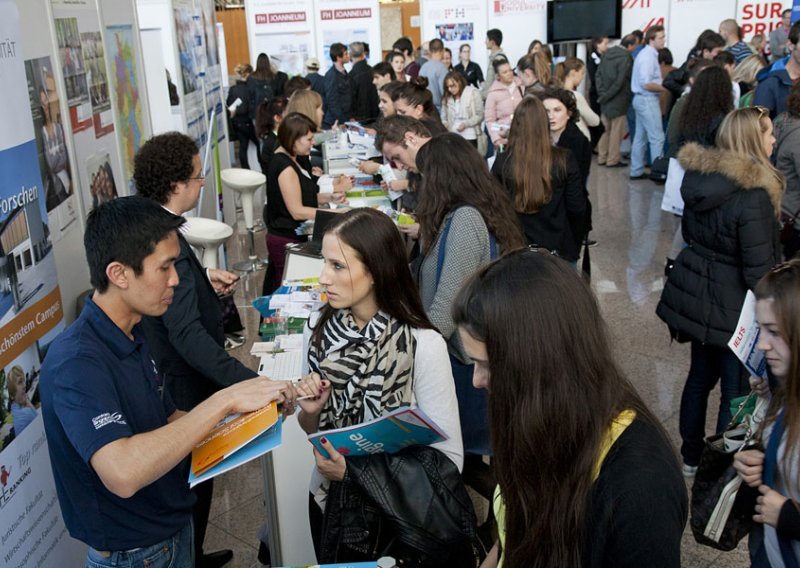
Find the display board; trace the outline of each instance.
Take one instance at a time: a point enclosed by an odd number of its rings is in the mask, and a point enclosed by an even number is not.
[[[471,47],[471,59],[481,66],[485,75],[488,61],[488,53],[485,45],[486,33],[488,29],[487,16],[488,3],[482,0],[467,0],[463,2],[454,2],[450,0],[420,0],[420,9],[422,21],[422,42],[437,38],[442,39],[444,45],[452,50],[455,64],[459,46],[467,42]],[[531,37],[526,41],[532,41],[533,37],[526,33],[526,38]],[[507,40],[504,29],[504,48]]]
[[[379,5],[378,0],[314,0],[314,8],[317,52],[321,65],[321,74],[325,72],[332,64],[329,54],[330,46],[337,42],[347,45],[352,42],[357,41],[368,43],[370,48],[370,55],[369,64],[373,65],[381,61],[381,43]]]
[[[735,17],[742,28],[745,42],[749,42],[755,33],[762,33],[768,42],[769,33],[781,24],[781,12],[792,7],[792,0],[737,0]]]
[[[543,0],[493,0],[488,6],[488,29],[495,28],[502,30],[504,37],[502,47],[511,62],[515,64],[522,56],[526,54],[530,43],[535,39],[546,42],[547,28],[547,2]],[[458,61],[458,51],[454,48],[453,53],[454,65]],[[479,46],[478,50],[481,51],[486,48]]]
[[[676,66],[681,65],[687,58],[690,51],[695,44],[698,36],[706,29],[711,29],[717,33],[721,20],[735,17],[735,4],[730,0],[684,0],[680,2],[672,2],[670,8],[670,21],[676,24],[666,26],[667,40],[667,47],[671,50]]]
[[[128,193],[122,168],[117,140],[114,134],[114,114],[111,108],[111,95],[105,47],[97,6],[93,0],[51,0],[52,13],[55,28],[58,63],[62,70],[62,78],[69,108],[68,127],[73,139],[84,216],[100,203]]]
[[[316,37],[314,27],[314,9],[312,0],[246,0],[245,6],[251,62],[254,66],[259,53],[267,53],[275,67],[291,76],[300,74],[305,76],[304,63],[309,56],[316,56]]]
[[[33,120],[28,73],[38,73],[45,91],[51,86],[52,70],[40,60],[37,65],[26,65],[21,21],[16,3],[11,0],[0,0],[0,35],[4,40],[0,62],[0,106],[4,127],[0,132],[0,316],[0,552],[0,566],[19,568],[60,565],[82,565],[86,547],[68,536],[58,504],[39,405],[38,380],[42,361],[50,343],[63,327],[63,312],[46,205],[46,186],[41,174],[40,154],[35,129],[42,127]],[[51,105],[52,101],[43,96],[41,106]],[[40,31],[46,42],[49,35],[46,28]]]

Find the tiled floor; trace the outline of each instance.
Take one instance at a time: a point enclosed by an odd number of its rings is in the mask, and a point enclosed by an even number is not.
[[[594,231],[591,236],[600,244],[591,249],[592,281],[613,338],[619,361],[646,401],[665,425],[674,443],[678,440],[678,409],[681,391],[688,367],[689,352],[687,345],[671,344],[666,327],[654,314],[663,284],[663,270],[665,258],[671,247],[678,219],[660,210],[663,188],[648,181],[630,182],[625,168],[605,168],[594,165],[589,181],[594,211]],[[261,566],[257,561],[258,532],[263,522],[263,508],[260,466],[256,462],[222,476],[217,483],[205,550],[231,548],[236,552],[232,567]],[[686,532],[682,550],[682,567],[747,567],[748,561],[745,545],[735,552],[725,553],[695,544],[691,534]],[[256,315],[248,303],[260,289],[263,272],[243,279],[242,289],[237,295],[237,303],[250,333],[255,329]],[[231,259],[238,260],[244,238],[233,236],[229,245]],[[248,355],[249,344],[233,352],[248,364],[255,365],[255,360]],[[711,417],[716,411],[715,397],[708,412]],[[256,240],[263,253],[263,232]]]

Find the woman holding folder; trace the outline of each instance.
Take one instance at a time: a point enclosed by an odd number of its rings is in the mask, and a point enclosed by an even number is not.
[[[419,407],[449,438],[429,447],[411,447],[394,455],[380,454],[358,457],[341,455],[327,440],[322,443],[330,458],[314,450],[317,467],[313,473],[309,509],[312,533],[319,562],[348,562],[373,559],[385,554],[412,561],[442,562],[472,553],[470,527],[475,528],[474,512],[459,475],[463,460],[458,410],[446,343],[427,318],[410,273],[403,239],[389,217],[379,211],[367,208],[351,210],[334,220],[323,238],[322,253],[325,262],[319,281],[327,291],[328,303],[311,319],[305,335],[308,369],[314,373],[304,379],[314,393],[319,386],[320,396],[300,402],[299,423],[308,434],[364,423],[404,406]],[[402,539],[395,525],[398,519],[424,543],[433,533],[446,530],[420,549]],[[387,489],[379,498],[372,493],[376,482]],[[423,502],[403,498],[412,493],[425,496]]]

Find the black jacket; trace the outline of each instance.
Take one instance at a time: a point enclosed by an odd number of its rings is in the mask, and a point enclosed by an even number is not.
[[[468,84],[479,89],[480,84],[484,82],[484,78],[483,73],[479,65],[473,61],[470,61],[465,69],[462,62],[460,62],[454,66],[454,70],[459,72],[466,80]]]
[[[586,220],[589,207],[587,196],[581,181],[578,166],[572,154],[555,148],[554,152],[563,151],[566,155],[566,171],[560,171],[555,165],[555,156],[551,176],[552,198],[537,213],[517,213],[523,228],[527,244],[545,248],[570,261],[576,261],[579,256],[581,243],[586,233]],[[513,202],[516,189],[512,174],[513,152],[499,153],[492,167],[492,172],[508,192]]]
[[[242,380],[255,377],[256,373],[225,352],[222,314],[219,300],[205,273],[190,246],[183,237],[179,235],[180,253],[175,265],[180,281],[175,289],[172,303],[161,317],[146,316],[142,322],[154,360],[178,409],[188,411],[219,390]]]
[[[629,52],[621,46],[615,46],[608,49],[598,67],[595,76],[595,83],[602,114],[609,118],[624,116],[627,112],[630,102],[630,86],[633,60]]]
[[[683,239],[688,245],[679,255],[669,275],[656,311],[657,315],[668,324],[674,337],[679,340],[692,340],[724,348],[735,330],[745,296],[780,258],[777,217],[783,188],[780,182],[768,175],[766,171],[728,151],[702,147],[695,143],[689,143],[677,155],[686,172],[681,189],[685,205],[682,226]]]
[[[392,455],[384,453],[360,457],[348,457],[346,473],[342,482],[332,482],[325,509],[319,561],[327,563],[364,561],[387,555],[392,556],[406,567],[476,567],[480,561],[479,547],[476,535],[476,519],[472,503],[454,463],[443,453],[427,446],[413,446]]]
[[[331,65],[324,77],[325,94],[324,101],[324,109],[323,128],[328,129],[336,122],[342,125],[353,117],[352,108],[352,92],[349,74],[340,72],[336,69],[335,65]]]
[[[577,163],[581,176],[582,184],[586,185],[591,166],[592,152],[590,142],[577,126],[574,122],[569,122],[556,143],[557,146],[571,151]]]
[[[246,82],[241,80],[237,80],[236,84],[230,88],[226,101],[226,106],[230,107],[237,99],[241,99],[241,104],[237,107],[234,115],[230,120],[235,123],[243,123],[250,124],[252,123],[250,115],[251,95],[250,91]]]
[[[350,80],[352,91],[352,102],[351,104],[352,114],[356,121],[367,122],[375,120],[378,116],[379,112],[378,104],[379,100],[377,90],[372,82],[372,75],[371,68],[365,59],[354,64],[350,73]]]

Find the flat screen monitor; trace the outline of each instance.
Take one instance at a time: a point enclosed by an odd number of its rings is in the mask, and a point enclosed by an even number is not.
[[[618,0],[552,0],[547,3],[548,13],[548,43],[566,42],[587,40],[596,36],[607,36],[611,38],[621,38],[621,7],[622,3]]]

